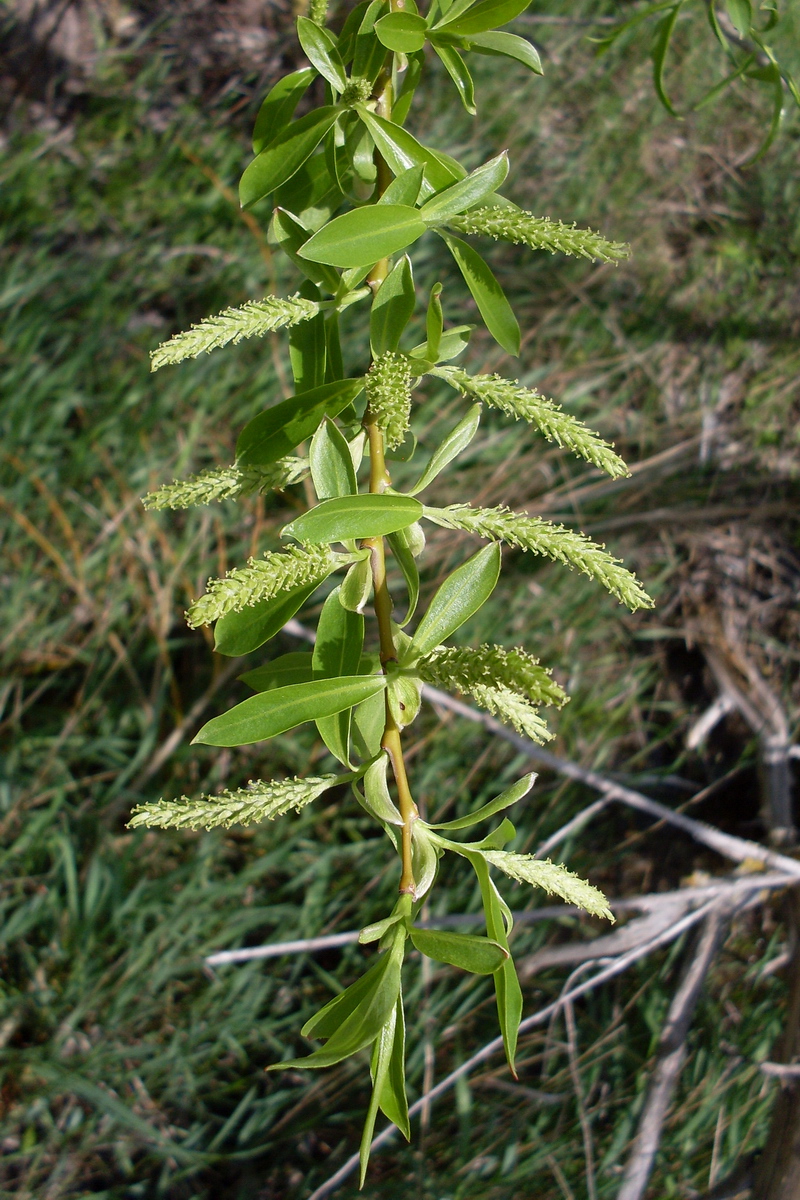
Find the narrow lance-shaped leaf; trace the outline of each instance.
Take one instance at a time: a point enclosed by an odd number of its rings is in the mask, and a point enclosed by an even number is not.
[[[522,63],[539,76],[543,74],[543,70],[538,52],[530,42],[523,38],[508,33],[496,31],[471,36],[469,40],[470,48],[478,53],[508,57]]]
[[[385,1116],[400,1129],[407,1141],[411,1140],[405,1084],[405,1026],[402,993],[397,997],[395,1032],[389,1069],[384,1081],[379,1098],[380,1107]]]
[[[289,356],[296,393],[303,394],[320,386],[325,382],[326,348],[324,314],[320,312],[311,320],[297,325],[289,331]],[[301,290],[307,298],[319,301],[321,297],[317,288],[312,282],[306,281]]]
[[[292,1068],[297,1069],[313,1069],[333,1065],[372,1043],[388,1020],[400,994],[401,972],[406,929],[400,927],[391,947],[371,973],[370,987],[359,1003],[330,1036],[326,1046],[305,1058],[291,1060],[270,1066],[269,1070]],[[322,1036],[318,1025],[314,1031],[317,1036]]]
[[[449,434],[434,452],[427,466],[413,488],[409,489],[411,495],[415,495],[424,490],[454,458],[468,446],[474,437],[480,422],[481,404],[474,404],[467,414]]]
[[[436,28],[448,33],[467,36],[484,32],[506,24],[519,15],[528,7],[530,0],[479,0],[479,2],[470,6],[466,12],[453,18],[448,13],[443,21]]]
[[[466,111],[471,115],[475,115],[477,110],[475,105],[474,84],[468,68],[464,60],[454,46],[432,40],[433,48],[453,82]]]
[[[485,603],[493,591],[499,577],[501,558],[499,547],[493,546],[480,551],[450,575],[440,587],[434,596],[414,635],[410,646],[403,658],[408,660],[425,655],[448,638]]]
[[[419,572],[414,554],[408,540],[408,529],[403,529],[387,535],[387,540],[404,578],[408,594],[408,605],[406,613],[400,624],[402,628],[414,615],[418,603],[420,586]]]
[[[363,377],[326,384],[291,398],[261,413],[247,424],[237,440],[237,465],[263,465],[282,457],[315,432],[325,416],[335,416],[358,397],[364,386]]]
[[[651,53],[653,63],[654,85],[658,97],[663,105],[672,116],[677,117],[678,115],[666,92],[664,80],[664,73],[666,57],[680,11],[683,5],[683,0],[678,0],[671,12],[660,20],[657,27]]]
[[[219,653],[232,657],[245,655],[257,649],[278,633],[283,627],[300,609],[319,586],[319,582],[314,582],[291,589],[271,599],[262,600],[240,611],[231,611],[217,620],[215,627],[215,650]]]
[[[256,692],[264,692],[276,687],[286,686],[290,684],[310,682],[314,677],[312,662],[312,653],[308,651],[294,651],[277,657],[260,667],[242,674],[239,679]]]
[[[452,831],[469,828],[505,809],[516,803],[530,792],[537,777],[533,772],[524,776],[509,788],[482,807],[463,817],[430,826],[432,829]]]
[[[271,237],[305,276],[335,295],[340,286],[341,278],[336,269],[325,264],[319,264],[300,258],[298,252],[312,235],[312,230],[305,227],[293,213],[279,206],[275,209],[270,227]]]
[[[496,191],[507,177],[509,168],[508,153],[504,152],[483,165],[463,179],[427,201],[420,210],[421,217],[432,224],[462,212],[477,204],[488,195]]]
[[[441,283],[435,283],[431,290],[426,316],[426,352],[428,360],[435,363],[438,359],[440,351],[443,328],[443,312],[440,298],[443,289]]]
[[[326,416],[312,439],[309,451],[309,461],[314,488],[320,500],[357,493],[357,482],[355,469],[349,446],[344,436],[332,420]]]
[[[323,679],[301,684],[294,684],[261,693],[242,702],[226,713],[207,722],[193,739],[193,743],[220,746],[243,746],[268,739],[308,721],[335,714],[366,699],[382,689],[386,683],[384,676],[353,676],[334,679]]]
[[[314,678],[335,678],[357,675],[364,641],[364,617],[347,609],[339,602],[339,587],[330,592],[320,615],[312,658]],[[320,736],[331,753],[346,766],[350,766],[350,743],[351,709],[347,708],[334,714],[317,718],[316,723]]]
[[[377,147],[394,174],[398,175],[414,166],[424,166],[425,172],[421,192],[425,197],[465,176],[467,172],[454,162],[424,146],[402,127],[375,114],[362,106],[357,106],[357,111],[372,135]]]
[[[299,41],[309,61],[334,89],[340,93],[344,91],[347,84],[345,69],[334,39],[327,30],[306,17],[300,15],[297,19],[297,29]]]
[[[492,974],[502,966],[509,956],[507,950],[498,943],[488,938],[429,929],[423,929],[411,926],[409,931],[412,942],[417,950],[436,961],[445,963],[476,974]]]
[[[361,208],[343,214],[327,224],[306,243],[299,252],[299,257],[343,268],[353,268],[371,264],[402,249],[416,241],[428,228],[416,209],[403,205],[384,204]]]
[[[519,355],[520,333],[518,322],[502,289],[488,266],[476,251],[462,240],[445,233],[441,233],[457,264],[474,299],[488,330],[502,348],[511,355]]]
[[[388,494],[363,494],[356,496],[347,496],[324,501],[283,528],[280,536],[291,536],[302,542],[315,543],[327,543],[357,538],[368,538],[382,536],[403,528],[419,520],[423,510],[422,504],[411,497]]]
[[[414,206],[418,200],[424,177],[424,166],[420,165],[403,171],[390,183],[377,202]]]
[[[363,1188],[368,1168],[371,1145],[376,1120],[380,1104],[380,1098],[388,1078],[390,1070],[397,1023],[397,1005],[398,997],[386,1022],[381,1029],[374,1043],[370,1066],[373,1088],[365,1119],[360,1146],[359,1158],[360,1172],[360,1182],[359,1186]]]
[[[247,208],[274,191],[291,178],[310,156],[339,118],[344,110],[336,106],[328,106],[314,110],[288,125],[253,161],[246,169],[240,181],[239,194],[242,207]]]
[[[289,123],[300,100],[315,76],[314,68],[302,68],[283,77],[270,91],[260,107],[253,133],[253,152],[257,155],[273,140],[277,137]]]
[[[400,338],[414,311],[416,300],[411,262],[405,254],[394,266],[377,290],[370,314],[370,340],[373,357],[377,357],[388,351],[396,351],[399,346]]]

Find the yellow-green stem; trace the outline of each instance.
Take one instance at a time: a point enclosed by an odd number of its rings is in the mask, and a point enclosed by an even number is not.
[[[403,757],[400,730],[392,715],[387,694],[385,725],[381,745],[389,756],[397,789],[399,811],[403,821],[401,836],[401,866],[400,893],[415,897],[415,883],[412,864],[412,830],[418,811],[410,791]],[[378,625],[382,666],[397,659],[391,626],[392,602],[387,584],[384,538],[365,539],[364,545],[370,548],[374,596],[373,605]],[[383,433],[368,406],[364,416],[363,425],[367,433],[370,455],[370,493],[383,493],[391,481],[386,465]],[[392,87],[390,66],[388,62],[376,85],[376,112],[388,120],[392,114]],[[376,201],[391,183],[391,174],[382,156],[376,149]],[[381,259],[371,270],[367,282],[374,294],[389,272],[389,259]],[[402,0],[395,0],[391,8],[403,7]]]

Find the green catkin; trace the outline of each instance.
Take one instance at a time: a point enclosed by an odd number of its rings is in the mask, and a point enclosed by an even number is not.
[[[516,381],[507,380],[497,375],[471,375],[457,367],[440,367],[431,372],[471,398],[488,404],[515,419],[523,419],[536,427],[546,438],[575,453],[615,478],[627,477],[629,472],[626,464],[614,451],[612,446],[581,422],[567,413],[555,402],[543,396],[535,389],[523,387]]]
[[[402,444],[410,423],[412,369],[405,355],[389,351],[376,358],[366,376],[366,391],[369,408],[385,438],[388,448],[393,449]]]
[[[465,693],[473,692],[476,686],[503,686],[518,694],[531,704],[563,706],[569,697],[534,657],[519,647],[508,649],[495,645],[483,645],[476,648],[438,647],[418,664],[417,668],[424,681],[443,688],[452,688]]]
[[[373,87],[369,80],[358,77],[352,77],[347,83],[341,97],[341,103],[346,106],[351,107],[361,103],[365,103],[370,97],[372,93]]]
[[[627,570],[601,546],[582,535],[560,525],[555,525],[541,518],[520,515],[503,506],[490,509],[473,508],[468,503],[441,508],[425,508],[424,515],[433,522],[446,528],[459,529],[474,533],[488,540],[503,542],[529,552],[549,557],[580,571],[600,583],[613,595],[632,610],[653,607],[653,602],[632,573]]]
[[[510,725],[519,733],[540,744],[552,738],[546,724],[535,709],[521,696],[511,688],[501,685],[476,684],[470,690],[473,697],[480,706]]]
[[[261,336],[281,328],[287,328],[312,318],[321,310],[319,304],[296,295],[287,299],[271,296],[259,301],[250,301],[239,308],[229,308],[194,325],[190,329],[177,334],[151,353],[151,370],[155,371],[166,365],[175,364],[225,346],[230,343],[236,344],[246,338]]]
[[[165,485],[143,497],[142,501],[144,508],[149,510],[182,509],[246,496],[258,492],[262,493],[283,488],[302,479],[309,469],[306,459],[288,456],[265,468],[240,468],[233,466],[206,470],[185,480]]]
[[[220,826],[229,827],[234,824],[246,825],[281,816],[291,810],[298,811],[341,780],[336,774],[316,777],[296,778],[277,781],[251,781],[245,788],[234,791],[226,790],[217,795],[205,795],[195,798],[183,796],[178,800],[160,800],[135,807],[127,827],[134,828],[140,826],[170,828],[210,829]],[[343,776],[343,782],[349,780],[350,776]]]
[[[447,225],[466,234],[487,236],[517,244],[523,243],[533,249],[540,249],[607,262],[617,262],[629,256],[629,245],[609,241],[594,231],[540,217],[514,206],[489,206],[448,218]]]
[[[614,917],[602,892],[561,865],[545,859],[538,859],[533,856],[501,851],[487,850],[482,852],[487,861],[516,881],[540,887],[549,894],[558,896],[567,902],[575,905],[594,915],[614,921]]]
[[[251,558],[245,567],[236,568],[225,577],[209,580],[206,593],[193,603],[186,614],[187,623],[192,628],[211,623],[233,611],[238,611],[297,587],[321,582],[339,566],[348,565],[358,558],[356,554],[336,554],[327,546],[292,546],[281,552],[267,552],[262,559]]]

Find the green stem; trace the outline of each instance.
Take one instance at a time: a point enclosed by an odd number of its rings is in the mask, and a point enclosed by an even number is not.
[[[391,712],[387,693],[385,725],[381,744],[389,756],[397,789],[399,810],[403,821],[401,836],[401,875],[399,890],[401,894],[415,896],[415,883],[412,864],[412,827],[419,813],[410,791],[404,762],[400,731]],[[381,664],[384,668],[397,657],[391,628],[392,600],[387,586],[385,546],[382,536],[363,541],[370,550],[374,595],[373,604],[379,631]],[[368,437],[370,456],[370,472],[369,489],[372,493],[383,493],[391,482],[385,459],[384,435],[368,405],[362,422]],[[392,105],[391,55],[376,84],[375,95],[377,114],[391,120]],[[383,157],[376,149],[375,158],[377,176],[374,200],[378,200],[391,182],[391,173]],[[373,266],[366,282],[374,294],[389,273],[389,260],[385,257]],[[393,0],[392,9],[398,4],[402,7],[402,0]]]

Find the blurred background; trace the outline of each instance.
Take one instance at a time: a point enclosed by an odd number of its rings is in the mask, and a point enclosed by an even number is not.
[[[224,751],[188,746],[200,722],[244,695],[237,663],[214,656],[207,631],[188,631],[181,614],[212,576],[273,545],[300,493],[176,513],[144,512],[139,497],[162,482],[232,460],[236,431],[270,398],[289,392],[286,346],[277,336],[149,375],[149,350],[212,311],[299,283],[266,243],[266,213],[241,214],[235,195],[257,106],[272,81],[301,62],[289,6],[273,0],[7,1],[2,11],[0,209],[1,530],[0,999],[0,1189],[18,1197],[302,1198],[356,1149],[368,1091],[364,1063],[349,1061],[319,1075],[263,1073],[266,1065],[302,1046],[296,1032],[312,1010],[354,977],[363,951],[354,946],[209,970],[202,958],[216,950],[337,932],[383,916],[397,881],[363,814],[347,796],[262,828],[196,833],[126,831],[130,808],[147,799],[237,786],[250,777],[331,768],[309,727],[266,744]],[[770,124],[770,97],[748,83],[676,121],[655,97],[647,33],[631,34],[601,58],[588,38],[634,8],[614,0],[547,0],[513,25],[541,49],[544,79],[501,59],[477,59],[478,119],[462,112],[438,64],[432,64],[408,122],[419,137],[475,166],[507,146],[512,154],[508,194],[525,207],[632,242],[633,258],[615,270],[497,245],[489,253],[525,331],[519,364],[478,334],[468,350],[469,369],[516,374],[604,433],[634,468],[630,480],[608,482],[495,413],[430,502],[502,503],[581,526],[638,571],[658,607],[632,617],[587,581],[540,561],[507,553],[502,585],[463,636],[531,648],[573,696],[552,722],[555,752],[676,808],[702,792],[691,814],[742,837],[793,844],[791,742],[800,703],[800,284],[800,120],[790,110],[780,138],[754,167],[743,169]],[[561,1018],[523,1038],[519,1084],[493,1058],[429,1110],[410,1147],[395,1142],[373,1157],[365,1197],[582,1199],[587,1193],[587,1136],[594,1195],[616,1196],[685,948],[683,940],[653,954],[578,1005],[571,1030]],[[765,1139],[779,1082],[762,1071],[786,1016],[788,931],[781,899],[767,900],[734,921],[699,1003],[648,1196],[697,1197]],[[677,832],[611,806],[556,854],[615,898],[662,891],[730,869],[716,854]],[[531,766],[514,747],[447,712],[426,707],[410,746],[413,789],[428,812],[453,815],[484,802]],[[417,958],[409,968],[409,1073],[414,1098],[496,1034],[492,983],[445,968],[424,974]],[[558,996],[570,968],[547,959],[552,947],[601,934],[598,922],[565,916],[518,926],[514,954],[539,957],[524,986],[526,1014]],[[588,789],[545,771],[515,818],[518,849],[529,851],[594,798]],[[668,85],[682,111],[725,65],[707,32],[677,24]],[[419,296],[441,278],[448,320],[470,320],[471,300],[432,237],[415,258]],[[458,410],[454,393],[431,388],[420,398],[423,455]],[[456,867],[434,894],[430,916],[479,910],[473,882]],[[439,530],[424,565],[427,595],[469,544]],[[354,372],[367,365],[358,315],[349,310],[344,331]],[[780,36],[789,69],[800,71],[800,28],[790,12]],[[546,902],[508,884],[512,908]],[[717,722],[697,723],[721,696]],[[275,652],[300,648],[287,634]]]

